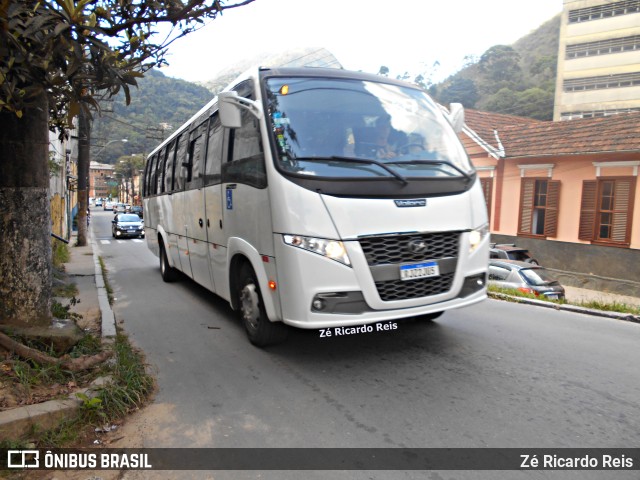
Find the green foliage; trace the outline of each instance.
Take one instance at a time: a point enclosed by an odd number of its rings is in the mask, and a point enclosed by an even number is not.
[[[148,153],[186,121],[205,104],[213,98],[213,94],[206,88],[183,80],[167,77],[159,71],[151,70],[138,83],[138,90],[127,107],[125,97],[121,94],[115,97],[110,112],[104,112],[95,118],[92,129],[92,151],[99,151],[109,140],[126,138],[128,142],[114,142],[101,151],[100,155],[91,159],[102,163],[117,164],[118,159],[127,155]]]
[[[126,103],[130,103],[130,89],[144,73],[154,66],[166,64],[164,56],[170,43],[202,26],[204,20],[216,18],[223,10],[237,7],[253,2],[247,0],[231,5],[224,5],[224,1],[194,1],[183,4],[174,0],[143,0],[132,2],[117,0],[88,0],[78,1],[40,0],[7,0],[2,3],[0,19],[0,44],[2,48],[0,58],[0,111],[7,110],[21,118],[26,108],[43,96],[47,96],[52,124],[59,129],[64,129],[68,115],[73,118],[81,106],[93,105],[97,107],[97,97],[110,97],[123,91]],[[171,31],[166,35],[153,35],[157,26],[164,23],[170,25]]]
[[[63,264],[68,262],[70,258],[70,254],[68,246],[63,242],[56,239],[52,239],[52,262],[55,267],[61,267]]]
[[[558,43],[560,26],[560,16],[558,15],[544,24],[533,32],[519,40],[513,46],[497,45],[487,50],[479,60],[469,59],[467,66],[441,83],[432,87],[429,92],[441,103],[461,102],[465,107],[494,112],[521,116],[544,120],[551,120],[553,116]]]
[[[459,76],[452,79],[452,81],[443,89],[438,97],[441,102],[446,105],[453,103],[461,103],[467,108],[474,108],[479,98],[478,90],[475,84],[472,80]]]

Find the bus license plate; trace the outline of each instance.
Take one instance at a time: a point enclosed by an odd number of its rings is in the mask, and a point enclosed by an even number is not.
[[[439,275],[439,268],[437,262],[427,262],[429,263],[412,264],[400,266],[400,277],[402,281],[409,280],[431,277]]]

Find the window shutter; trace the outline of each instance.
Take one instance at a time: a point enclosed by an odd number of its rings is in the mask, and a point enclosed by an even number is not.
[[[522,179],[521,186],[520,211],[519,233],[531,234],[532,230],[531,226],[535,189],[535,179],[528,179]]]
[[[633,184],[629,179],[619,179],[615,181],[614,194],[614,209],[611,241],[618,243],[630,243],[628,236],[629,228],[628,230],[629,217]]]
[[[481,186],[485,199],[488,214],[491,219],[491,210],[492,188],[492,178],[480,178]]]
[[[557,235],[558,215],[559,201],[560,181],[548,181],[547,192],[546,209],[544,231],[544,235],[547,237],[556,237]]]
[[[596,213],[596,209],[597,181],[592,180],[583,181],[580,216],[578,239],[588,241],[593,240],[594,234],[594,229]]]

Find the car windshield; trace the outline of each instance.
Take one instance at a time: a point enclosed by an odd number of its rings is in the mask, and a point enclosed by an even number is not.
[[[520,270],[520,273],[524,278],[528,284],[536,286],[547,285],[553,283],[557,283],[557,281],[550,275],[548,271],[542,268],[528,268]]]
[[[473,172],[473,168],[458,138],[438,106],[420,89],[353,79],[276,77],[267,80],[267,95],[268,111],[276,143],[278,165],[283,170],[302,175],[341,178],[390,177],[404,182],[408,178],[443,177],[466,177]]]
[[[140,217],[137,216],[139,215],[131,214],[127,214],[125,215],[120,215],[118,220],[122,222],[140,222]]]
[[[527,251],[521,250],[523,251],[518,250],[509,252],[509,257],[515,260],[522,261],[526,261],[530,259],[531,257],[528,253]]]

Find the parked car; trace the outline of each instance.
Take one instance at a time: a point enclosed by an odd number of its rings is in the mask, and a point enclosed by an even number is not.
[[[134,205],[135,206],[131,206],[130,213],[135,214],[136,214],[141,218],[143,218],[143,208],[142,206]]]
[[[490,259],[504,259],[522,261],[534,265],[539,265],[538,260],[532,257],[528,249],[517,247],[513,244],[490,244]]]
[[[107,202],[104,202],[103,210],[107,211],[108,209],[109,211],[113,210],[114,206],[113,202],[109,201],[105,201]]]
[[[117,213],[112,220],[112,235],[114,238],[135,237],[144,238],[144,226],[142,221],[138,215],[129,213]]]
[[[516,289],[524,293],[531,293],[537,296],[542,295],[549,299],[565,299],[565,290],[546,268],[526,262],[510,260],[489,259],[489,273],[488,284],[501,288],[512,289]]]

